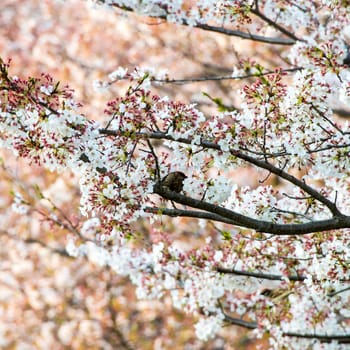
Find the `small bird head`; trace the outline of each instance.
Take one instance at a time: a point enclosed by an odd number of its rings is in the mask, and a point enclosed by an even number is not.
[[[184,173],[177,171],[176,172],[172,172],[166,175],[161,181],[161,185],[168,188],[170,190],[179,193],[182,191],[183,187],[183,182],[186,177],[187,179],[187,177]]]

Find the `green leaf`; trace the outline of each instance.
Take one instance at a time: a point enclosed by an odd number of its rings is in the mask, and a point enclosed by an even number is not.
[[[229,106],[224,104],[221,98],[215,97],[210,96],[208,93],[204,92],[202,92],[203,95],[209,98],[212,102],[216,104],[217,107],[219,112],[233,111],[238,110],[233,106]]]

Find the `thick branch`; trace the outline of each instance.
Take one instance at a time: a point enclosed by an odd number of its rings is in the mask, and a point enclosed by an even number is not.
[[[278,224],[249,217],[217,205],[212,204],[204,201],[195,199],[169,190],[159,184],[155,184],[153,192],[166,199],[204,211],[217,215],[220,217],[230,220],[232,225],[253,229],[259,232],[269,233],[277,235],[299,235],[317,232],[339,229],[350,227],[350,217],[340,215],[331,219],[299,224]]]

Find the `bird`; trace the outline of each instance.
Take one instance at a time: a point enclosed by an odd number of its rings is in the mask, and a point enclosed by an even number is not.
[[[186,177],[187,179],[187,177],[184,173],[177,171],[167,174],[161,181],[161,185],[168,188],[168,189],[177,193],[181,192],[183,188],[183,182]]]

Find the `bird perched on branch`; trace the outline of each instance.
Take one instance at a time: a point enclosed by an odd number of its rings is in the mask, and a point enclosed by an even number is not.
[[[161,185],[168,188],[170,190],[179,193],[182,191],[183,187],[183,182],[186,177],[187,179],[187,177],[184,173],[177,171],[176,172],[172,172],[166,175],[161,181]]]

